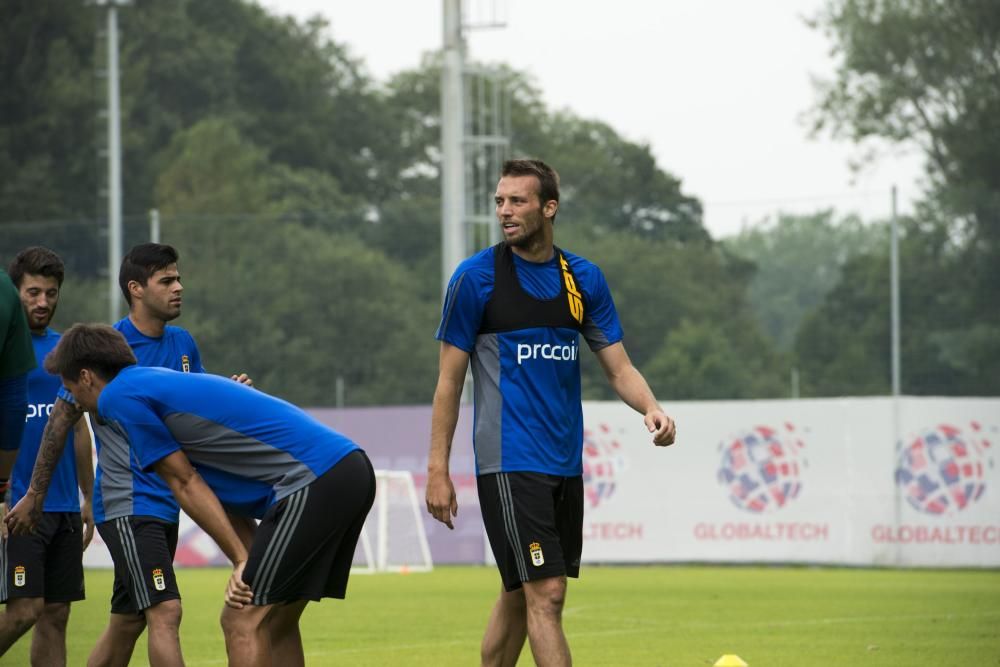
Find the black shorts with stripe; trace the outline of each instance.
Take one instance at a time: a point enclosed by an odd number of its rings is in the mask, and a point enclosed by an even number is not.
[[[476,479],[485,528],[505,589],[511,591],[521,588],[524,582],[559,576],[578,577],[582,550],[583,503],[583,482],[581,476],[565,477],[529,472],[483,474]]]
[[[375,495],[375,478],[371,463],[363,451],[358,450],[350,453],[329,470],[307,486],[286,497],[268,509],[257,529],[243,576],[253,593],[252,604],[260,606],[302,600],[318,600],[325,597],[344,599],[356,546],[367,515],[372,506]]]
[[[0,571],[3,575],[0,585],[0,601],[6,602],[16,598],[42,598],[48,603],[62,603],[83,600],[85,596],[83,567],[82,524],[80,512],[44,512],[33,533],[21,535],[9,535],[7,539],[0,540]]]
[[[98,524],[97,528],[112,557],[115,575],[111,603],[111,612],[117,614],[137,614],[154,605],[167,600],[181,599],[173,567],[173,560],[178,540],[178,524],[147,516],[127,516]]]

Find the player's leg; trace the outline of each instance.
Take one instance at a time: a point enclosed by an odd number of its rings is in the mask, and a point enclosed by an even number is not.
[[[131,578],[120,533],[117,526],[117,519],[98,524],[97,529],[111,556],[114,568],[114,576],[111,606],[108,623],[97,640],[88,659],[88,667],[128,667],[136,642],[146,627],[145,617],[136,606],[129,591]]]
[[[79,513],[59,512],[45,514],[53,522],[53,531],[45,556],[45,604],[43,612],[35,626],[31,648],[31,661],[33,665],[66,665],[66,629],[70,613],[70,603],[84,599],[85,595],[82,559],[82,521]]]
[[[130,663],[136,642],[146,627],[146,620],[144,614],[132,613],[116,613],[112,612],[109,616],[109,621],[91,652],[87,663],[88,667],[127,667]]]
[[[115,587],[112,599],[111,621],[92,652],[89,665],[126,665],[142,629],[149,628],[148,645],[150,662],[153,666],[183,664],[179,636],[181,613],[180,597],[172,565],[177,539],[177,525],[154,518],[133,516],[119,518],[100,524],[98,529],[110,552],[115,566]]]
[[[44,599],[40,597],[33,598],[16,598],[7,600],[5,612],[0,615],[0,656],[4,655],[16,641],[34,626],[44,607]]]
[[[562,626],[562,614],[566,592],[566,577],[551,577],[544,579],[524,582],[524,593],[527,615],[527,631],[529,642],[536,665],[543,667],[570,665],[572,661],[568,644]]]
[[[269,635],[270,649],[272,664],[293,667],[301,667],[305,665],[302,640],[299,625],[300,618],[308,602],[307,600],[301,600],[287,604],[272,606],[266,621]]]
[[[271,655],[276,655],[275,664],[302,664],[302,642],[298,622],[308,600],[330,597],[341,599],[345,597],[352,559],[366,516],[374,501],[375,481],[371,464],[362,451],[349,454],[308,486],[295,492],[270,508],[257,528],[243,576],[254,595],[252,604],[238,611],[227,607],[223,612],[223,626],[227,636],[227,645],[238,651],[234,638],[243,635],[247,642],[253,642],[258,652],[267,647]],[[272,607],[264,617],[251,610]],[[266,621],[264,629],[258,624]]]
[[[31,644],[30,659],[33,667],[66,667],[66,630],[70,613],[70,602],[47,602],[35,625]]]
[[[6,610],[0,617],[0,655],[4,654],[14,643],[34,626],[45,608],[46,552],[56,525],[50,514],[43,512],[34,533],[26,535],[10,535],[0,541],[0,566],[3,576],[0,580],[0,599],[6,603]]]
[[[499,473],[479,476],[478,486],[484,523],[506,592],[512,592],[523,586],[525,628],[536,663],[542,665],[570,664],[570,654],[561,623],[566,589],[565,576],[578,576],[579,550],[574,543],[582,544],[582,482],[578,494],[575,482],[559,477],[534,473]],[[502,614],[508,611],[520,611],[501,596],[494,608],[483,644],[483,661],[503,665],[516,658],[507,647],[517,644],[522,629]],[[577,536],[563,536],[575,532]]]
[[[491,612],[481,644],[481,665],[492,667],[512,667],[516,664],[521,653],[527,634],[526,608],[523,588],[508,592],[502,588],[500,594]]]
[[[152,667],[183,667],[184,663],[182,655],[179,634],[182,611],[180,599],[170,599],[153,605],[145,610],[145,615],[148,632],[147,637],[149,662]]]
[[[266,623],[268,613],[273,605],[258,606],[254,605],[247,605],[239,610],[225,605],[220,619],[224,635],[229,664],[244,667],[254,667],[271,665],[270,637]]]

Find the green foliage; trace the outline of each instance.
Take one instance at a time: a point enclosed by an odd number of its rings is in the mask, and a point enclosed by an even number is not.
[[[888,247],[888,236],[885,226],[865,226],[857,217],[849,217],[835,222],[832,209],[809,215],[779,215],[776,220],[744,229],[738,235],[723,240],[724,247],[735,255],[751,262],[754,267],[749,296],[754,315],[763,330],[781,350],[790,350],[803,317],[818,307],[829,292],[841,279],[843,266],[852,258],[875,249]]]
[[[17,0],[0,3],[0,172],[0,222],[88,217],[95,209],[94,196],[98,188],[94,131],[97,127],[96,81],[94,77],[94,17],[81,1],[66,3],[59,0]]]
[[[244,0],[147,0],[119,10],[126,244],[146,241],[143,220],[151,207],[161,211],[162,240],[178,246],[187,294],[181,324],[195,333],[208,368],[221,373],[248,370],[261,387],[300,403],[329,405],[337,378],[344,379],[348,404],[425,403],[432,397],[438,344],[432,339],[440,313],[440,61],[435,56],[377,86],[344,46],[329,39],[323,21],[296,22]],[[557,243],[598,263],[608,275],[626,329],[628,350],[640,368],[659,359],[653,384],[669,397],[693,397],[708,386],[712,397],[775,395],[784,367],[750,315],[746,295],[747,263],[715,246],[702,225],[701,204],[682,190],[680,179],[658,168],[648,145],[629,142],[605,123],[547,109],[542,93],[524,73],[498,67],[511,95],[513,155],[542,156],[562,173],[563,203],[557,224]],[[0,221],[85,218],[105,208],[98,193],[105,167],[93,150],[104,139],[96,119],[105,91],[92,77],[103,63],[105,42],[95,34],[104,10],[80,3],[13,1],[0,4],[0,67],[4,115],[0,125],[0,168],[17,176],[0,183]],[[22,227],[0,240],[0,251],[11,254],[27,243],[53,244],[71,266],[63,315],[97,320],[107,312],[107,289],[100,286],[107,246],[100,219],[66,232]],[[710,333],[710,347],[730,372],[720,379],[710,359],[680,365],[672,346],[691,342],[678,329],[683,322]],[[585,365],[585,397],[613,397],[597,363]]]

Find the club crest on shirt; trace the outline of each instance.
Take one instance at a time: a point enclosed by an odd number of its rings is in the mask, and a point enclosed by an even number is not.
[[[155,589],[159,591],[165,590],[165,580],[162,569],[158,568],[154,568],[152,572],[153,581]]]
[[[540,545],[538,542],[534,542],[528,545],[533,565],[537,567],[544,564],[544,556]]]
[[[188,355],[182,355],[181,359],[181,363],[182,371],[186,373],[190,373],[190,360]]]
[[[23,565],[19,565],[14,568],[14,585],[18,587],[22,587],[26,585],[26,569]]]

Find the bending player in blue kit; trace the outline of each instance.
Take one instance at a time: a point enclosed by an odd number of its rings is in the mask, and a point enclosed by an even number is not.
[[[185,512],[211,536],[234,565],[221,618],[231,665],[304,665],[298,621],[308,601],[327,597],[344,598],[355,547],[375,494],[374,472],[366,455],[358,446],[285,401],[219,376],[180,373],[166,369],[141,367],[121,334],[106,325],[73,325],[44,363],[47,370],[59,374],[79,405],[131,446],[131,455],[143,471],[155,471],[168,485]],[[262,519],[255,535],[240,534],[227,514]]]

